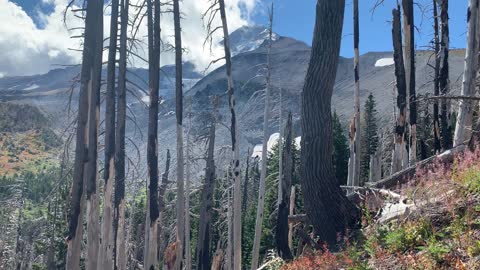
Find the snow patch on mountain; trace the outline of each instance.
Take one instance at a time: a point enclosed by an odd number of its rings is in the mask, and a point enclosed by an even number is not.
[[[378,60],[377,60],[375,64],[375,67],[379,67],[390,66],[394,64],[394,59],[392,58],[382,58]]]

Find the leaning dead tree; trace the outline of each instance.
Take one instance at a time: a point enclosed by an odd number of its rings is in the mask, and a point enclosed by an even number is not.
[[[354,22],[354,78],[355,82],[354,93],[354,114],[350,130],[350,155],[348,167],[348,177],[347,181],[349,186],[360,186],[360,148],[361,137],[360,130],[360,100],[359,63],[359,17],[358,0],[354,0],[354,16],[353,14]]]
[[[395,145],[392,160],[392,168],[391,170],[392,174],[402,170],[406,164],[404,164],[405,156],[407,155],[405,139],[406,123],[406,88],[405,71],[403,59],[402,39],[401,35],[400,14],[400,8],[398,5],[397,9],[392,10],[393,18],[392,33],[394,52],[395,72],[397,96],[397,116],[395,130],[395,136],[394,141]]]
[[[114,269],[126,270],[126,260],[127,256],[126,252],[125,225],[125,211],[126,207],[125,198],[125,180],[126,176],[125,163],[125,139],[127,108],[127,101],[126,97],[127,91],[126,85],[127,59],[127,36],[129,0],[121,0],[121,19],[120,32],[119,55],[119,67],[117,95],[118,96],[117,117],[117,122],[115,140],[115,182],[114,205],[114,223],[113,230],[114,234],[113,238],[114,242]]]
[[[113,230],[113,221],[112,200],[114,176],[115,129],[115,118],[116,104],[115,97],[116,75],[115,77],[116,69],[117,41],[118,21],[119,0],[112,0],[111,7],[110,32],[108,53],[106,91],[105,101],[106,105],[105,114],[105,141],[104,152],[105,158],[104,175],[104,194],[100,244],[100,250],[98,254],[98,269],[113,269],[113,248],[112,244]]]
[[[98,27],[103,24],[103,1],[87,1],[86,12],[83,53],[82,60],[81,81],[79,99],[79,105],[77,122],[75,155],[73,180],[71,192],[71,200],[69,214],[68,234],[66,239],[67,243],[66,268],[70,270],[80,269],[80,259],[83,229],[83,219],[85,196],[83,191],[85,185],[89,202],[89,212],[93,218],[95,207],[97,167],[92,165],[94,161],[96,165],[97,138],[95,112],[96,107],[97,94],[100,90],[101,61],[103,27]],[[94,240],[89,236],[86,237],[90,240],[86,245],[93,245],[88,248],[88,254],[94,251],[96,241],[98,253],[98,234]],[[88,262],[88,269],[92,269],[94,263],[96,262],[98,254],[96,254]],[[89,218],[89,230],[100,229],[93,224],[94,220]],[[88,158],[93,156],[94,154],[96,158],[87,165]],[[91,126],[96,130],[89,130]],[[95,115],[91,115],[92,110]],[[95,149],[88,149],[91,147]],[[95,178],[88,178],[92,176]]]
[[[145,237],[144,260],[144,265],[145,269],[156,269],[158,265],[158,236],[159,213],[158,190],[159,175],[158,170],[158,140],[157,136],[158,132],[159,91],[160,55],[160,0],[147,0],[148,47],[149,63],[149,99],[150,97],[148,127],[147,150],[147,210],[145,226]]]
[[[467,18],[468,27],[467,36],[467,46],[466,51],[461,95],[466,96],[470,96],[475,94],[475,79],[477,74],[478,64],[479,42],[478,38],[479,32],[480,22],[479,0],[470,0],[468,9]],[[470,138],[472,133],[473,103],[469,100],[460,100],[453,144],[456,146],[462,144],[465,140]]]
[[[267,72],[266,77],[265,100],[264,106],[263,129],[262,157],[261,164],[261,169],[257,207],[254,241],[252,252],[252,256],[251,269],[254,270],[258,268],[259,259],[260,243],[262,231],[263,215],[264,211],[266,183],[265,182],[267,171],[268,145],[269,136],[268,129],[268,125],[270,117],[271,73],[270,59],[271,55],[272,41],[273,15],[273,1],[272,4],[269,16],[269,44],[267,48]],[[279,147],[283,147],[280,143]]]
[[[416,129],[417,115],[416,88],[415,65],[415,44],[414,5],[413,0],[402,0],[403,10],[403,25],[405,56],[404,63],[405,61],[405,70],[406,90],[408,98],[409,113],[408,111],[410,128],[409,137],[410,135],[409,144],[410,148],[409,155],[409,164],[413,164],[416,162],[417,150],[417,133]]]
[[[317,0],[316,11],[316,16],[311,55],[302,95],[302,131],[300,169],[302,185],[302,191],[307,219],[314,229],[314,235],[319,237],[319,240],[334,248],[337,241],[338,234],[344,234],[347,228],[352,228],[359,217],[359,211],[348,199],[338,185],[332,162],[333,144],[331,108],[331,101],[338,63],[342,33],[345,4],[344,0],[333,1],[327,0]]]
[[[184,152],[183,131],[184,133],[183,124],[183,92],[182,69],[182,45],[180,19],[180,15],[179,0],[173,0],[174,25],[175,31],[175,63],[176,77],[175,81],[176,97],[176,134],[177,136],[176,141],[177,147],[176,151],[177,159],[177,187],[176,214],[177,218],[176,229],[176,234],[177,252],[176,256],[175,269],[180,270],[182,265],[185,233],[185,205],[184,182]]]
[[[200,217],[198,231],[198,237],[196,249],[196,270],[207,270],[211,269],[211,261],[210,246],[211,238],[210,233],[212,224],[211,223],[214,199],[213,194],[215,183],[215,169],[214,154],[216,125],[218,116],[218,97],[216,96],[212,98],[213,110],[209,130],[207,155],[206,159],[205,180],[201,194]]]
[[[283,176],[284,176],[281,187],[282,191],[282,198],[280,204],[278,205],[278,209],[276,225],[275,236],[276,247],[279,255],[282,259],[288,261],[293,259],[293,257],[289,243],[289,236],[291,237],[288,221],[288,217],[290,213],[291,205],[289,208],[290,201],[293,171],[294,171],[293,164],[293,146],[292,123],[292,115],[290,111],[288,116],[285,131],[285,144],[284,159],[285,163]]]

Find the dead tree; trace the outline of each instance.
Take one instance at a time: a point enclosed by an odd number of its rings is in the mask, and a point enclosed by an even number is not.
[[[159,91],[160,55],[160,0],[148,0],[147,1],[148,48],[149,62],[149,95],[150,99],[149,110],[147,147],[147,210],[145,226],[145,236],[144,265],[145,269],[156,269],[158,264],[158,236],[159,213],[158,190],[159,175],[158,170],[158,140],[157,136],[158,132]],[[152,1],[154,2],[152,7]]]
[[[439,74],[439,87],[441,95],[447,95],[450,89],[449,68],[449,19],[448,10],[449,0],[438,0],[440,4],[440,16],[441,28],[440,51],[441,62]],[[447,150],[452,148],[452,135],[451,137],[452,128],[450,122],[450,101],[445,99],[446,100],[442,100],[441,107],[441,126],[442,146],[443,150]]]
[[[439,97],[440,93],[439,79],[440,69],[440,63],[441,59],[440,54],[440,45],[438,15],[437,0],[432,0],[433,2],[434,36],[435,59],[434,76],[434,95]],[[435,154],[439,154],[441,150],[441,141],[440,124],[439,119],[440,121],[439,110],[439,101],[434,99],[433,110],[434,146],[434,150]]]
[[[331,108],[331,100],[338,64],[343,24],[345,1],[318,0],[316,7],[316,17],[311,56],[302,95],[302,119],[301,164],[300,168],[305,211],[309,221],[314,226],[314,233],[321,241],[328,243],[330,247],[334,247],[337,241],[338,233],[344,233],[349,226],[353,227],[359,216],[358,210],[347,198],[339,186],[335,176],[332,159],[333,147]]]
[[[185,205],[184,182],[184,157],[183,134],[183,92],[182,69],[182,41],[181,36],[180,15],[179,0],[173,0],[174,25],[175,31],[175,59],[176,77],[175,81],[176,95],[176,122],[177,147],[176,151],[177,159],[177,191],[176,210],[177,220],[176,229],[177,227],[176,240],[178,244],[176,251],[177,253],[177,260],[175,264],[175,269],[180,270],[182,264],[185,233]]]
[[[119,63],[119,69],[117,94],[118,98],[116,135],[115,140],[115,183],[114,206],[114,255],[114,269],[126,270],[126,256],[125,229],[125,210],[126,206],[125,199],[125,180],[126,176],[125,165],[125,140],[126,120],[127,104],[126,95],[127,91],[126,86],[127,52],[127,36],[128,18],[129,0],[121,0],[121,13]]]
[[[416,130],[417,116],[416,88],[415,65],[415,44],[414,5],[413,0],[402,0],[403,9],[404,13],[403,27],[405,51],[405,70],[406,90],[408,98],[410,131],[409,134],[410,137],[409,142],[409,164],[413,164],[416,162],[417,150],[417,134]]]
[[[113,232],[113,221],[112,200],[114,176],[115,128],[115,114],[116,108],[115,95],[116,75],[115,77],[117,46],[118,16],[119,4],[119,0],[112,0],[111,7],[110,33],[109,42],[109,47],[107,69],[107,81],[105,103],[106,101],[105,118],[105,145],[104,150],[105,156],[104,177],[104,194],[100,246],[100,250],[98,256],[98,269],[113,269],[113,246],[112,242]]]
[[[289,245],[289,229],[288,218],[290,210],[289,204],[290,202],[290,192],[292,183],[293,167],[293,159],[292,146],[293,142],[292,127],[292,115],[290,111],[288,116],[285,131],[285,143],[284,162],[285,162],[282,185],[282,197],[281,202],[278,206],[277,218],[275,236],[276,247],[279,255],[282,259],[288,261],[294,259]]]
[[[397,115],[395,131],[395,137],[394,141],[395,143],[392,161],[392,174],[401,170],[405,166],[404,162],[406,153],[405,135],[406,127],[406,86],[405,71],[403,57],[402,43],[400,19],[400,8],[398,5],[397,9],[392,10],[393,18],[392,34],[394,51],[395,73],[396,80],[397,100]]]
[[[73,182],[71,192],[71,200],[69,214],[68,234],[66,238],[67,244],[66,269],[73,270],[80,268],[80,260],[82,237],[82,230],[85,196],[83,191],[85,185],[87,195],[90,201],[89,205],[94,208],[95,203],[96,189],[95,185],[98,172],[92,162],[96,162],[96,124],[95,115],[91,115],[91,111],[95,113],[96,105],[90,103],[96,100],[96,93],[99,93],[101,70],[101,56],[102,46],[98,45],[102,43],[103,27],[98,27],[103,24],[103,1],[87,1],[86,12],[84,42],[82,61],[81,80],[79,99],[79,105],[77,123],[75,156]],[[97,258],[98,254],[95,254],[88,262],[88,269],[94,269],[92,267]],[[95,156],[93,160],[86,170],[88,158]],[[92,223],[93,220],[89,220],[89,230],[95,228]],[[93,131],[88,129],[86,125],[95,127]],[[88,245],[94,244],[92,238]],[[92,253],[94,245],[88,250]],[[90,119],[93,119],[95,123],[89,123]],[[91,218],[95,209],[94,209],[90,208],[92,213]],[[90,180],[93,174],[93,184]],[[98,234],[95,236],[98,241]],[[98,90],[93,88],[98,86]],[[94,149],[89,149],[92,145]],[[90,137],[95,134],[94,138]]]
[[[208,145],[205,174],[205,181],[202,192],[200,211],[200,216],[201,218],[199,222],[198,233],[198,237],[196,249],[196,270],[206,270],[211,269],[210,239],[211,225],[211,221],[213,212],[212,209],[214,201],[213,193],[215,181],[215,167],[214,156],[215,136],[218,113],[218,97],[214,96],[212,102],[213,106],[212,121],[211,125],[209,129]]]
[[[249,170],[250,152],[250,148],[248,148],[247,151],[246,165],[244,183],[243,189],[242,204],[242,211],[245,212],[247,211],[248,199],[248,192],[249,174]]]
[[[191,233],[190,210],[191,172],[191,165],[192,161],[191,152],[191,139],[192,121],[192,117],[191,106],[192,108],[191,96],[188,101],[189,105],[188,113],[188,123],[186,139],[186,169],[185,198],[185,267],[187,270],[191,270],[192,268],[191,240]]]
[[[267,167],[268,149],[267,144],[269,139],[268,126],[270,115],[271,75],[270,57],[272,44],[273,11],[273,1],[272,4],[269,17],[270,24],[269,29],[269,44],[267,48],[267,72],[266,77],[265,100],[264,108],[263,127],[262,159],[261,162],[261,171],[258,196],[255,229],[254,242],[252,250],[252,256],[251,269],[254,270],[258,268],[260,245],[262,230],[263,216],[265,201],[265,195],[266,185],[265,181],[267,172]],[[280,184],[283,179],[278,183]],[[279,147],[283,147],[280,144]]]
[[[353,7],[354,13],[353,17],[354,19],[354,78],[355,82],[354,95],[354,112],[353,121],[354,125],[352,130],[353,134],[350,134],[350,152],[348,180],[348,186],[360,186],[360,160],[361,150],[360,117],[360,100],[359,63],[359,15],[358,0],[354,0],[354,9]]]
[[[468,27],[467,38],[467,43],[462,86],[461,95],[466,96],[470,96],[475,94],[475,82],[478,66],[479,41],[477,40],[479,23],[480,18],[479,9],[479,0],[470,0],[468,9],[467,18]],[[466,139],[470,139],[472,132],[473,104],[471,100],[460,100],[453,144],[455,146],[463,144]]]

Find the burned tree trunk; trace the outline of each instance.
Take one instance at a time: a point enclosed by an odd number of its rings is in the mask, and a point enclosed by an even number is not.
[[[203,187],[200,211],[201,218],[199,222],[197,246],[196,249],[196,259],[197,265],[196,269],[201,270],[209,270],[211,266],[210,241],[211,243],[210,235],[211,227],[212,209],[214,201],[213,195],[215,180],[215,172],[214,153],[215,139],[216,125],[218,114],[218,98],[216,95],[213,99],[213,105],[212,122],[209,131],[208,145],[205,174],[205,183]]]
[[[125,167],[125,140],[126,118],[127,103],[126,96],[127,89],[126,88],[127,46],[128,9],[129,6],[129,0],[121,0],[120,50],[118,84],[118,101],[117,120],[115,144],[115,183],[114,206],[114,232],[113,236],[114,244],[114,269],[126,270],[126,259],[125,228],[125,210],[126,206],[125,199],[125,180],[126,176]]]
[[[272,4],[272,9],[270,12],[269,43],[267,50],[267,71],[266,78],[265,101],[264,107],[263,128],[262,160],[261,161],[261,171],[259,189],[255,227],[254,244],[253,243],[252,256],[251,269],[254,270],[258,268],[260,245],[262,230],[263,215],[265,202],[265,195],[266,185],[265,180],[267,172],[267,167],[268,149],[267,144],[269,139],[268,132],[268,124],[270,116],[270,103],[271,81],[271,75],[270,56],[272,44],[273,10],[273,1]],[[284,180],[280,179],[279,185]],[[279,145],[280,149],[283,145]]]
[[[242,211],[245,212],[246,212],[248,203],[248,191],[249,173],[249,167],[250,155],[250,151],[248,147],[247,152],[246,165],[244,183],[243,189],[242,204]]]
[[[184,182],[184,157],[183,134],[183,92],[182,69],[182,43],[181,36],[180,15],[179,0],[173,0],[174,25],[175,31],[175,59],[176,77],[175,81],[176,95],[176,133],[177,137],[176,140],[177,144],[176,148],[177,162],[177,188],[176,213],[177,217],[176,232],[176,240],[177,244],[176,255],[177,259],[175,263],[175,269],[180,270],[182,265],[185,234],[185,205]]]
[[[224,39],[224,45],[226,66],[226,71],[228,86],[227,93],[228,91],[229,106],[231,117],[231,124],[230,128],[232,144],[232,159],[230,171],[231,179],[233,179],[234,184],[233,205],[233,270],[240,270],[242,262],[241,237],[241,215],[242,217],[241,208],[241,185],[240,170],[239,147],[239,138],[237,130],[238,126],[235,109],[234,86],[234,82],[232,72],[232,68],[230,46],[228,27],[224,0],[218,0],[219,8],[222,24]]]
[[[111,7],[110,35],[109,40],[109,48],[107,68],[107,81],[105,103],[106,101],[105,120],[105,146],[104,187],[104,194],[100,246],[100,250],[98,254],[98,269],[113,269],[113,245],[112,241],[113,233],[113,223],[112,200],[114,176],[115,129],[115,112],[116,108],[115,101],[115,69],[117,46],[118,14],[119,4],[119,0],[112,0]]]
[[[305,210],[309,221],[314,227],[314,234],[318,236],[320,240],[334,247],[337,241],[337,233],[344,233],[348,227],[355,224],[359,216],[358,209],[349,201],[340,188],[335,177],[332,159],[333,147],[331,110],[331,100],[338,62],[343,24],[343,19],[345,4],[344,0],[335,1],[323,0],[318,0],[316,7],[316,19],[310,63],[308,68],[302,95],[302,116],[301,167],[302,193],[304,197]]]
[[[293,258],[289,244],[289,228],[288,219],[290,207],[289,208],[290,198],[290,191],[292,183],[293,165],[293,159],[292,146],[293,142],[292,129],[292,115],[290,111],[288,116],[285,131],[285,146],[284,159],[285,163],[284,170],[284,178],[282,182],[282,197],[281,202],[278,206],[278,210],[275,237],[276,246],[279,256],[284,260],[288,261],[293,259]]]
[[[434,79],[434,95],[439,97],[440,93],[439,79],[440,67],[440,60],[441,62],[440,51],[439,30],[437,0],[432,0],[433,2],[434,31],[435,62]],[[439,118],[440,120],[439,111],[439,101],[434,99],[433,111],[434,145],[434,153],[439,154],[441,150],[441,144],[440,125]]]
[[[409,156],[409,163],[413,165],[416,161],[417,151],[417,134],[416,130],[417,116],[416,88],[415,65],[415,42],[414,35],[415,37],[414,12],[414,7],[413,0],[402,0],[404,15],[404,31],[405,53],[405,68],[406,90],[408,96],[409,114],[410,129],[409,136],[410,136],[409,143],[410,147]]]
[[[470,96],[475,94],[475,83],[478,66],[478,60],[479,46],[477,38],[477,33],[480,29],[476,29],[479,25],[478,21],[480,20],[479,9],[479,0],[470,0],[468,9],[467,18],[468,27],[467,38],[467,46],[466,50],[464,70],[461,94],[463,96]],[[459,108],[456,125],[453,145],[456,146],[464,143],[465,139],[470,139],[472,132],[473,105],[471,100],[465,100],[461,99],[459,104]]]
[[[449,0],[439,0],[440,4],[441,37],[440,44],[440,51],[441,63],[439,75],[439,87],[441,95],[448,95],[450,86],[449,71],[449,19],[448,10]],[[452,128],[450,122],[450,101],[447,99],[443,99],[441,105],[441,126],[442,146],[443,150],[447,150],[452,148],[452,135],[451,137]]]
[[[102,61],[97,59],[99,56],[98,52],[99,48],[97,40],[101,39],[100,26],[103,20],[103,1],[96,0],[87,2],[86,13],[83,55],[82,59],[81,82],[79,98],[79,104],[76,135],[76,143],[74,167],[73,182],[71,192],[71,201],[69,215],[68,235],[66,239],[67,243],[66,269],[79,269],[82,238],[82,230],[84,207],[83,205],[85,197],[83,190],[85,185],[89,199],[96,196],[96,187],[90,182],[83,180],[91,175],[86,171],[92,171],[93,168],[86,170],[88,158],[93,155],[89,153],[89,149],[96,139],[88,140],[91,135],[87,127],[87,123],[89,125],[91,106],[95,106],[91,102],[95,92],[94,86],[99,85],[100,74],[95,74],[95,72],[101,72],[101,65],[98,69],[98,63]],[[96,155],[96,143],[94,149],[90,149]],[[94,229],[93,226],[88,229]],[[97,257],[95,253],[95,262]],[[89,263],[93,263],[91,259]]]
[[[395,134],[395,143],[392,161],[392,174],[401,170],[405,166],[404,161],[406,153],[405,135],[406,123],[406,87],[405,72],[403,58],[402,42],[400,20],[400,7],[393,10],[393,21],[392,34],[394,50],[395,74],[396,79],[397,101],[397,105],[398,113],[396,121]]]
[[[147,210],[145,228],[144,269],[158,269],[158,235],[159,213],[158,190],[159,175],[158,172],[158,140],[157,136],[158,130],[159,90],[160,56],[160,0],[154,0],[154,5],[152,8],[152,0],[147,0],[148,41],[149,67],[149,95],[150,99],[149,110],[148,133],[147,144]]]

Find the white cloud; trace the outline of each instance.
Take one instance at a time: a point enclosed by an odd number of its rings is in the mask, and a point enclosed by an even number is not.
[[[42,26],[41,30],[37,27],[30,16],[19,6],[9,0],[0,0],[0,17],[3,21],[0,25],[0,73],[8,76],[37,74],[46,72],[51,69],[57,64],[78,64],[81,60],[81,53],[68,48],[80,48],[80,40],[69,37],[80,34],[78,30],[68,31],[63,21],[63,14],[68,0],[42,0],[54,6],[53,12],[45,15],[39,11],[36,17]],[[201,16],[209,5],[209,0],[183,0],[180,6],[183,14],[182,27],[183,46],[187,51],[184,57],[184,61],[191,61],[196,65],[198,70],[203,70],[211,60],[224,54],[219,43],[223,38],[220,30],[213,38],[212,56],[207,46],[204,50],[203,43],[206,34]],[[253,12],[258,0],[231,0],[226,2],[229,27],[230,32],[249,23],[250,14]],[[167,42],[173,44],[173,15],[164,13],[161,20],[162,32],[162,39]],[[67,24],[69,28],[81,27],[84,22],[73,16],[72,12],[67,12]],[[173,52],[164,52],[161,57],[161,65],[172,64],[174,60]],[[145,19],[137,37],[141,38],[146,44],[146,21]],[[110,18],[109,15],[110,11],[106,9],[104,33],[108,36]],[[138,59],[130,59],[133,66],[146,68],[146,64]],[[146,47],[142,45],[138,53],[146,58]],[[219,17],[214,23],[220,25]],[[136,11],[131,7],[131,12]],[[134,4],[137,0],[131,0]]]

